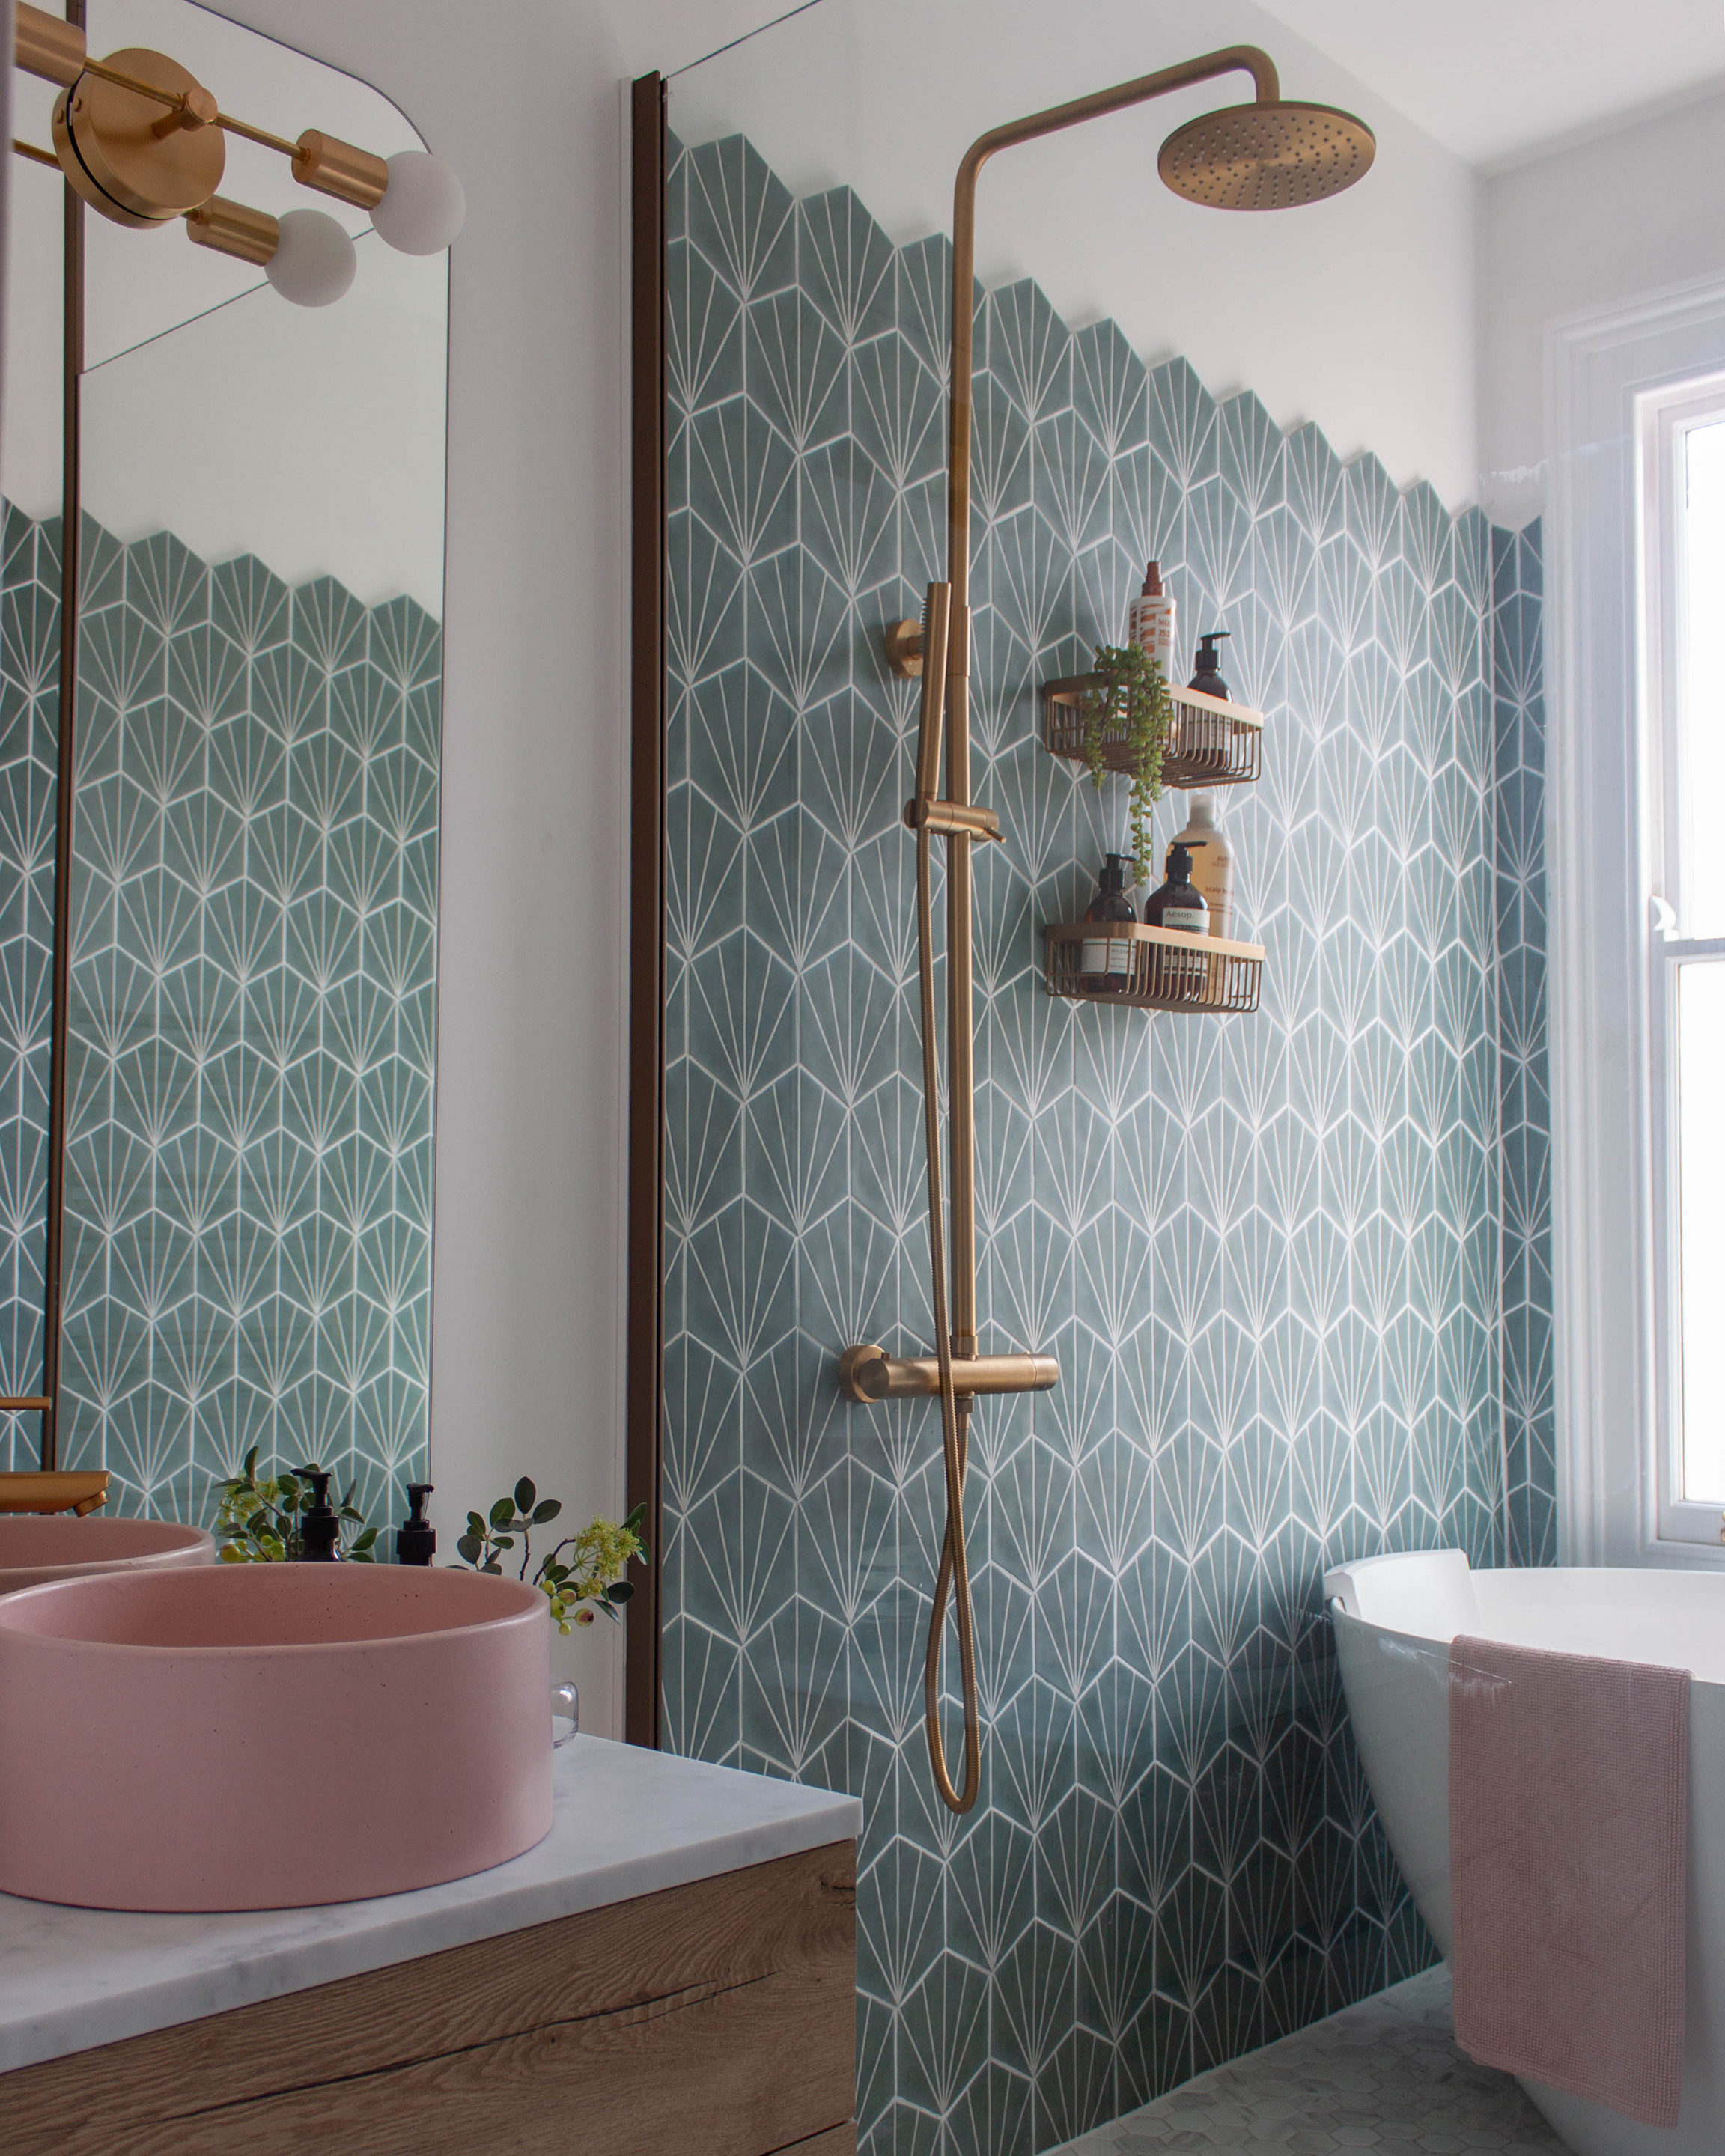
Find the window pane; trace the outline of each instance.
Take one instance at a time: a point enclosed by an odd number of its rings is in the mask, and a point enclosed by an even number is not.
[[[1681,932],[1696,937],[1725,934],[1725,848],[1718,841],[1725,820],[1725,420],[1691,428],[1686,435],[1686,502],[1684,516],[1681,729],[1679,758],[1686,906]]]
[[[1681,1403],[1684,1495],[1687,1499],[1725,1506],[1725,963],[1697,961],[1679,967],[1679,1100]]]

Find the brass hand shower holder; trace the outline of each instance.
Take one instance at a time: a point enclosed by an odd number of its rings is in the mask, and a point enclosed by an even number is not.
[[[941,1404],[947,1514],[925,1657],[925,1724],[934,1779],[943,1803],[960,1815],[976,1804],[981,1776],[974,1634],[963,1504],[970,1411],[977,1397],[1049,1390],[1058,1382],[1058,1363],[1049,1355],[978,1355],[975,1224],[972,846],[1004,839],[997,816],[970,801],[969,682],[971,644],[968,589],[976,186],[983,165],[999,151],[1235,71],[1252,75],[1255,100],[1189,121],[1163,144],[1158,169],[1173,192],[1208,206],[1246,210],[1291,208],[1327,198],[1363,177],[1375,154],[1372,131],[1350,114],[1281,100],[1276,65],[1260,49],[1235,45],[1036,114],[983,134],[964,155],[956,178],[953,218],[947,580],[930,584],[923,626],[897,621],[886,629],[887,657],[896,674],[922,680],[916,793],[903,814],[916,839],[919,976],[935,1355],[904,1359],[872,1345],[848,1348],[838,1363],[840,1389],[853,1403],[937,1395]],[[948,1079],[952,1149],[950,1308],[941,1142],[932,926],[932,846],[937,834],[947,841]],[[953,1603],[960,1656],[964,1751],[962,1786],[949,1774],[939,1710],[940,1667],[948,1599]],[[947,793],[937,793],[944,730]]]

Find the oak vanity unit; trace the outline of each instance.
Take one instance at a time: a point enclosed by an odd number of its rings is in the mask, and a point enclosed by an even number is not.
[[[0,2142],[8,2156],[293,2155],[311,2147],[376,2156],[504,2148],[520,2156],[583,2143],[618,2156],[850,2156],[853,2150],[855,1799],[583,1737],[557,1753],[555,1824],[536,1850],[487,1872],[444,1886],[367,1902],[263,1913],[208,1916],[126,1915],[0,1897]],[[260,1873],[292,1864],[292,1851],[259,1851]],[[124,1791],[116,1790],[116,1831],[124,1832]]]

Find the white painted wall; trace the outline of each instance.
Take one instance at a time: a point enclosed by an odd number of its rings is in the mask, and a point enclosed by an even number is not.
[[[1725,265],[1725,95],[1716,95],[1499,174],[1487,182],[1481,255],[1482,499],[1497,521],[1518,524],[1538,511],[1543,501],[1546,445],[1544,336],[1548,324],[1718,271]]]
[[[1367,118],[1378,136],[1378,162],[1365,183],[1330,203],[1276,217],[1228,215],[1182,202],[1157,180],[1156,151],[1174,125],[1200,112],[1251,96],[1250,79],[1240,74],[1004,155],[984,170],[978,198],[978,273],[988,286],[1032,275],[1072,325],[1111,315],[1147,359],[1183,354],[1214,393],[1255,390],[1281,426],[1316,420],[1343,457],[1373,449],[1401,486],[1427,478],[1451,507],[1476,496],[1475,229],[1478,183],[1471,169],[1251,0],[824,0],[824,4],[672,84],[672,125],[690,142],[741,128],[799,195],[841,182],[851,185],[896,243],[950,227],[953,169],[970,141],[1001,121],[1233,42],[1261,44],[1278,62],[1285,96],[1336,103]]]

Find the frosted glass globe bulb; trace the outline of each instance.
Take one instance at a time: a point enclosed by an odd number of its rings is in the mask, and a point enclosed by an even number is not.
[[[279,245],[264,268],[267,280],[283,297],[296,305],[312,307],[327,305],[341,298],[353,284],[357,258],[352,239],[334,217],[307,208],[285,211],[279,218]]]
[[[385,193],[372,209],[372,224],[379,237],[397,251],[415,255],[433,254],[449,246],[462,228],[466,212],[465,192],[454,169],[442,159],[425,151],[405,151],[388,159],[388,180]]]

